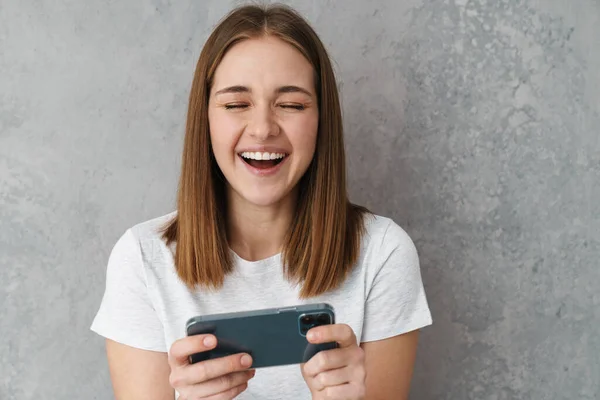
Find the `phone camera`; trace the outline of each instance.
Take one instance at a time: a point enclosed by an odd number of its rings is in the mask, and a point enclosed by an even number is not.
[[[317,323],[320,325],[322,325],[330,323],[330,316],[327,314],[319,314],[317,318]]]
[[[331,318],[329,314],[325,313],[316,314],[304,315],[299,318],[300,332],[302,335],[306,335],[309,330],[316,326],[325,325],[331,323]]]

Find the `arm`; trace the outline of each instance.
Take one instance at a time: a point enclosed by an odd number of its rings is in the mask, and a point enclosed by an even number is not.
[[[418,341],[419,331],[414,331],[379,341],[367,342],[361,344],[365,354],[366,382],[366,400],[377,400],[390,399],[407,400],[409,395],[410,383],[412,377]]]
[[[372,282],[365,304],[365,317],[361,339],[361,348],[365,351],[366,387],[366,400],[392,399],[404,400],[408,399],[411,380],[415,361],[420,328],[430,325],[432,321],[421,276],[417,250],[407,233],[392,221],[386,228],[378,254],[373,265],[382,260],[380,268],[375,271],[367,271],[373,274]]]
[[[209,350],[215,347],[217,342],[213,335],[213,343],[206,342],[207,335],[197,335],[177,340],[171,348],[170,357],[167,353],[134,348],[111,340],[106,340],[107,356],[116,400],[173,400],[175,396],[174,386],[183,400],[204,398],[228,400],[234,399],[247,388],[248,380],[254,377],[255,371],[249,369],[252,359],[246,355],[248,363],[244,363],[244,355],[236,354],[231,356],[189,364],[188,360],[190,355]]]
[[[114,393],[117,400],[173,400],[175,396],[174,391],[169,382],[170,370],[167,353],[139,349],[106,339],[106,346],[107,356]]]
[[[98,312],[92,325],[91,329],[106,338],[106,349],[111,378],[116,399],[121,400],[173,400],[175,396],[174,391],[169,384],[170,369],[168,362],[163,326],[154,307],[148,291],[140,242],[131,228],[125,232],[113,248],[108,262],[105,292]]]

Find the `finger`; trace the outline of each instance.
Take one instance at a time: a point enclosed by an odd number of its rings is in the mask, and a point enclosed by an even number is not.
[[[313,379],[313,388],[318,391],[320,391],[327,387],[332,386],[336,386],[344,384],[351,382],[352,375],[352,371],[348,367],[344,367],[319,373]]]
[[[310,329],[307,333],[307,338],[309,342],[317,344],[319,343],[336,342],[342,347],[356,346],[357,342],[356,337],[351,327],[346,324],[333,324],[331,325],[324,325]]]
[[[231,373],[246,370],[252,365],[252,358],[247,354],[242,353],[220,358],[213,359],[186,366],[177,374],[177,385],[192,385],[209,381],[213,379],[218,378]]]
[[[230,389],[224,392],[223,392],[213,395],[204,398],[204,400],[231,400],[235,398],[245,390],[246,390],[248,386],[247,382],[236,387]]]
[[[172,367],[183,366],[189,364],[189,356],[193,354],[204,352],[213,349],[217,343],[216,336],[208,334],[206,335],[196,335],[185,337],[174,342],[170,349],[169,356],[169,362]]]
[[[343,384],[341,385],[333,386],[329,386],[323,389],[321,392],[324,396],[326,398],[336,399],[341,398],[347,399],[364,398],[364,388],[357,388],[356,386],[349,384]]]
[[[312,378],[321,373],[327,371],[340,368],[345,367],[349,364],[350,356],[346,350],[347,349],[336,349],[319,352],[305,364],[304,363],[303,371],[306,376]]]
[[[222,393],[240,386],[246,383],[255,376],[255,370],[246,370],[225,375],[207,381],[199,385],[196,385],[192,391],[193,395],[199,398],[203,398]]]

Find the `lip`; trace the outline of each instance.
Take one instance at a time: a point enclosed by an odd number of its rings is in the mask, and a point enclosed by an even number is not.
[[[242,156],[238,152],[237,156],[239,160],[247,169],[251,173],[256,176],[263,177],[273,176],[281,169],[284,164],[286,164],[289,157],[289,154],[282,151],[275,151],[263,150],[266,152],[276,152],[285,153],[286,155],[283,160],[273,167],[260,169],[256,168],[245,162]],[[260,150],[243,150],[246,151],[262,151]]]

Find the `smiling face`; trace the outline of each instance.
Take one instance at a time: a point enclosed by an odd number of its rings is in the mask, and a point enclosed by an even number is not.
[[[315,150],[319,119],[313,68],[303,55],[291,45],[274,37],[245,40],[233,46],[226,54],[216,70],[210,94],[208,112],[212,149],[217,163],[228,183],[229,196],[256,206],[274,206],[288,198],[312,161]]]

